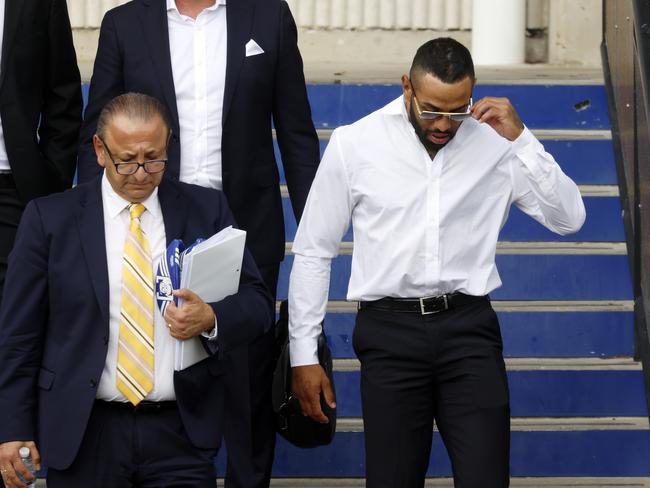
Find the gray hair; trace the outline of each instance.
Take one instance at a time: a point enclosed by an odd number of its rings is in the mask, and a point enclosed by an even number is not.
[[[97,124],[96,133],[100,138],[104,138],[107,125],[118,115],[122,115],[130,119],[135,119],[147,122],[153,119],[157,116],[161,118],[169,133],[171,129],[171,125],[168,113],[164,105],[157,99],[148,95],[137,93],[127,93],[118,96],[109,101],[103,108],[99,116]]]

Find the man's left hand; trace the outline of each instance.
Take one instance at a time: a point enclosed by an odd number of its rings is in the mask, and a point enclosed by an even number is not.
[[[484,97],[473,105],[471,111],[473,117],[482,123],[486,123],[492,127],[497,133],[508,140],[513,141],[523,132],[524,126],[515,109],[508,98]]]
[[[174,302],[169,303],[164,316],[170,330],[170,335],[175,338],[181,340],[186,340],[198,336],[202,333],[213,329],[215,325],[215,316],[211,307],[207,304],[197,295],[188,289],[183,288],[178,290],[173,290],[173,295],[182,300],[182,304],[180,308],[176,306]]]

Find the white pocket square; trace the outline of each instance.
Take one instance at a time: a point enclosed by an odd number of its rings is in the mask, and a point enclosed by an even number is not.
[[[246,53],[245,56],[248,57],[265,53],[264,52],[264,50],[252,39],[251,39],[246,43],[245,48]]]

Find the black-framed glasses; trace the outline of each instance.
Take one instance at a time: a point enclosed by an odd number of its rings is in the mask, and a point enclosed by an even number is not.
[[[413,99],[415,103],[415,107],[419,117],[424,120],[435,120],[441,117],[446,117],[453,121],[463,121],[471,116],[471,110],[473,103],[472,97],[470,97],[469,102],[464,112],[451,112],[429,111],[424,111],[420,108],[414,88],[411,82],[411,88],[413,95]]]
[[[168,160],[164,159],[146,160],[141,163],[137,161],[125,161],[115,160],[108,146],[105,142],[102,137],[98,136],[103,145],[104,148],[115,167],[117,173],[121,175],[131,175],[136,173],[141,166],[146,173],[153,174],[162,172],[165,168]]]

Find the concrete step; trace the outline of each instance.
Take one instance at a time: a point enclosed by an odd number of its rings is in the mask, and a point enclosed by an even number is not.
[[[550,364],[541,359],[524,358],[521,362],[509,360],[507,366],[507,373],[510,395],[511,414],[516,417],[644,417],[648,415],[643,383],[643,374],[638,365],[631,364],[616,364],[590,365],[578,361],[572,364]],[[338,415],[342,417],[361,417],[360,374],[349,361],[345,370],[338,361],[334,375]]]
[[[632,298],[631,279],[629,269],[628,257],[624,255],[605,255],[517,254],[498,254],[495,259],[503,285],[490,294],[494,300],[628,300]],[[346,298],[351,265],[351,255],[340,255],[332,260],[332,268],[329,291],[330,300],[342,300]],[[281,300],[287,297],[289,277],[294,256],[290,255],[285,257],[280,269],[278,288],[278,296]]]

